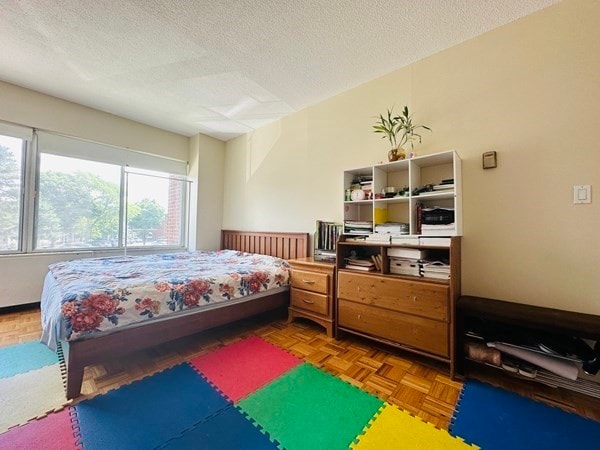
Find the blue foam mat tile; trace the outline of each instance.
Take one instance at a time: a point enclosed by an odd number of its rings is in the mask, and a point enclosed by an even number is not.
[[[223,397],[187,364],[182,364],[83,402],[75,406],[80,428],[80,439],[85,449],[103,449],[112,448],[127,449],[154,448],[181,434],[181,433],[231,405],[227,400]]]
[[[43,343],[36,341],[30,341],[10,346],[0,348],[0,379],[11,377],[47,366],[59,363],[59,358],[57,354],[51,350]]]
[[[600,447],[600,423],[578,416],[488,384],[468,379],[464,385],[450,429],[452,435],[457,436],[486,450],[504,449],[579,449]]]
[[[187,449],[210,450],[273,450],[279,448],[277,443],[271,441],[268,435],[262,432],[235,407],[231,406],[199,424],[192,429],[188,430],[181,436],[166,443],[161,449]]]

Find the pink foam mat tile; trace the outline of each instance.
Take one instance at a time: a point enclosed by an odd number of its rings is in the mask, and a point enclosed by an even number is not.
[[[81,448],[78,442],[79,429],[76,418],[73,415],[71,408],[60,411],[56,413],[52,413],[44,417],[10,429],[0,435],[0,449],[31,449],[58,450],[77,449]]]
[[[189,362],[229,399],[236,402],[303,362],[298,358],[258,337],[253,336],[193,359]]]

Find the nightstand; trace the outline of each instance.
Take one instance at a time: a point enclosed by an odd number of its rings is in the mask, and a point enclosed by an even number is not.
[[[335,281],[335,263],[329,262],[315,261],[313,257],[307,257],[288,261],[291,267],[291,290],[288,323],[297,317],[307,318],[325,327],[328,336],[333,338],[334,334],[333,302]]]

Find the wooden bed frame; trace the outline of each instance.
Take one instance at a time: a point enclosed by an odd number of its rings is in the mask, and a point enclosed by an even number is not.
[[[126,329],[95,338],[69,341],[67,376],[67,398],[71,399],[80,396],[85,367],[103,362],[109,358],[119,357],[143,349],[239,320],[248,317],[279,308],[286,308],[289,304],[289,290],[265,297],[258,301],[250,301],[217,308],[167,320],[156,322],[151,322],[135,328]],[[307,256],[309,244],[308,233],[252,232],[222,230],[221,239],[221,248],[251,252],[291,259]]]

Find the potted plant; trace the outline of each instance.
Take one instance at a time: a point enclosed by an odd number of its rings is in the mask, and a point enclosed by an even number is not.
[[[415,125],[412,121],[412,115],[409,111],[406,105],[399,116],[393,116],[393,107],[387,110],[387,118],[380,114],[377,122],[373,127],[375,133],[381,133],[385,135],[381,138],[387,138],[393,148],[388,153],[388,157],[389,161],[394,161],[400,159],[405,159],[406,153],[402,147],[409,142],[412,148],[414,148],[413,141],[418,140],[420,144],[422,137],[416,131],[422,128],[431,131],[430,128],[424,125]]]

